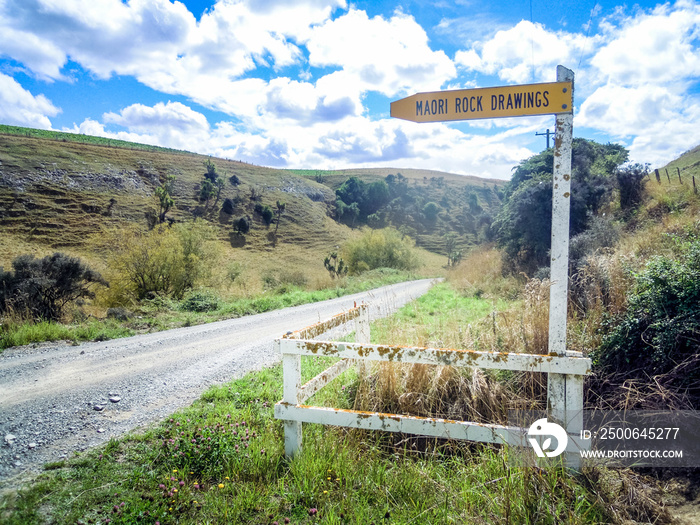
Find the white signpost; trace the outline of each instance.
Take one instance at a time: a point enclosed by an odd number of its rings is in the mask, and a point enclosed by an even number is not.
[[[554,155],[550,274],[551,278],[549,317],[549,351],[548,356],[377,345],[369,345],[369,318],[365,307],[356,308],[340,316],[276,340],[276,345],[283,358],[284,380],[284,398],[275,408],[276,417],[285,420],[285,450],[288,457],[300,450],[302,439],[302,421],[490,442],[516,444],[526,429],[474,423],[306,406],[303,402],[339,374],[353,361],[375,360],[544,372],[548,374],[547,410],[549,419],[566,429],[570,442],[566,456],[569,467],[578,468],[580,464],[578,436],[583,427],[583,379],[590,371],[591,362],[579,353],[566,351],[569,231],[573,113],[574,73],[563,66],[557,66],[557,83],[424,93],[419,93],[392,103],[390,116],[417,122],[432,122],[547,114],[556,114],[556,134]],[[329,355],[344,359],[302,387],[300,372],[300,355]],[[356,318],[357,344],[311,340],[329,329]]]

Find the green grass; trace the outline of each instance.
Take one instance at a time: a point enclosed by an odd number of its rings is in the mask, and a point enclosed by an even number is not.
[[[451,283],[445,282],[435,286],[418,299],[404,306],[393,316],[377,321],[373,327],[372,338],[374,342],[387,342],[397,344],[412,344],[422,346],[433,346],[455,348],[465,348],[464,334],[469,325],[482,323],[485,318],[495,312],[503,311],[518,304],[516,302],[499,299],[495,300],[460,294]]]
[[[283,285],[272,291],[250,298],[243,298],[227,301],[217,300],[217,307],[211,311],[195,312],[183,309],[183,302],[159,298],[155,300],[142,302],[137,311],[138,315],[128,321],[120,322],[114,319],[91,319],[85,322],[68,325],[52,322],[20,322],[6,321],[0,328],[0,350],[14,346],[50,341],[69,340],[74,342],[111,339],[130,336],[139,332],[165,330],[176,327],[196,325],[214,321],[256,314],[278,309],[331,299],[413,279],[414,275],[409,273],[390,269],[379,269],[353,277],[340,280],[336,287],[313,291],[304,290],[290,285]]]
[[[582,482],[559,469],[537,470],[510,468],[503,451],[490,447],[465,447],[459,456],[423,456],[400,451],[387,452],[382,445],[382,433],[352,432],[316,425],[304,425],[304,451],[290,462],[284,458],[282,423],[273,417],[273,404],[281,398],[282,369],[279,365],[208,390],[199,401],[143,434],[125,437],[61,463],[50,464],[33,484],[0,502],[3,524],[59,523],[141,523],[286,523],[385,523],[596,523],[606,521],[604,512]],[[355,376],[350,372],[329,385],[328,401],[347,408],[353,400],[347,395]],[[305,358],[306,378],[328,366],[328,359]]]
[[[121,325],[113,320],[91,320],[80,324],[66,325],[49,321],[35,322],[23,322],[19,323],[7,322],[0,326],[0,350],[11,347],[49,341],[68,340],[75,343],[85,341],[105,340],[134,335],[135,330]]]

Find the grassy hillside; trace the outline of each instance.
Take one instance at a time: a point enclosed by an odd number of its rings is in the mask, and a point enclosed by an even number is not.
[[[110,228],[120,228],[128,224],[146,225],[147,216],[156,214],[158,202],[154,192],[169,176],[175,176],[172,195],[176,206],[167,214],[169,220],[182,221],[199,215],[217,225],[220,239],[237,252],[260,261],[261,254],[282,253],[296,260],[322,259],[323,255],[353,235],[352,229],[333,220],[336,188],[352,174],[367,180],[382,179],[393,170],[349,170],[325,173],[322,178],[305,176],[292,170],[278,170],[184,152],[86,136],[2,126],[0,130],[0,226],[4,231],[0,264],[7,265],[16,255],[30,250],[38,254],[58,248],[84,252],[90,236]],[[416,206],[432,200],[440,204],[440,215],[435,223],[425,224],[415,217],[407,216],[405,222],[391,221],[414,238],[418,245],[438,253],[444,252],[443,234],[456,230],[463,246],[476,242],[476,231],[465,231],[463,216],[467,197],[473,190],[487,212],[499,203],[494,191],[499,182],[434,172],[405,170],[412,202],[417,194]],[[207,206],[197,199],[207,160],[213,161],[224,185],[221,195]],[[287,204],[276,236],[253,209],[256,203],[273,207],[278,200]],[[252,218],[252,230],[244,238],[232,235],[232,222],[243,215]],[[234,204],[233,214],[223,213],[222,204],[228,197]],[[257,201],[250,200],[252,191],[261,196]],[[229,180],[235,176],[240,182],[234,185]]]
[[[458,249],[464,250],[489,239],[489,228],[492,218],[500,207],[502,191],[505,181],[458,175],[431,170],[384,168],[365,168],[329,171],[319,170],[288,170],[324,184],[335,192],[349,177],[356,177],[366,183],[389,180],[393,177],[399,178],[391,187],[391,201],[378,211],[383,222],[389,223],[412,236],[418,245],[436,253],[446,253],[444,234],[454,232],[457,236]],[[431,202],[437,204],[438,212],[435,220],[430,220],[423,212],[424,206]]]

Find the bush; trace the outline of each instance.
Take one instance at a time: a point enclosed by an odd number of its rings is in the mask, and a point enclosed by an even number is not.
[[[641,204],[644,194],[645,178],[647,174],[647,168],[640,164],[636,164],[617,170],[616,177],[620,195],[620,205],[621,209],[626,211],[633,210]]]
[[[180,309],[189,312],[207,312],[216,310],[219,306],[219,299],[214,293],[198,291],[200,292],[193,292],[183,299],[180,305]]]
[[[440,208],[435,202],[429,202],[424,205],[422,211],[425,218],[428,222],[434,222],[437,218]]]
[[[209,224],[199,221],[169,227],[161,226],[147,233],[131,231],[121,235],[115,242],[118,251],[113,259],[112,267],[121,281],[119,289],[121,297],[114,297],[112,301],[117,303],[124,302],[128,297],[139,300],[155,294],[160,294],[180,299],[184,293],[207,276],[213,264],[214,255],[207,244],[213,237],[213,232]]]
[[[234,212],[234,203],[232,199],[228,198],[227,198],[223,201],[222,210],[223,212],[227,214],[232,215]]]
[[[624,372],[629,377],[651,377],[676,371],[678,384],[683,385],[694,384],[697,391],[700,379],[700,369],[697,365],[700,360],[700,342],[698,338],[700,331],[700,238],[679,243],[680,254],[675,258],[657,256],[651,259],[643,270],[635,276],[635,284],[629,296],[629,307],[621,318],[609,323],[610,329],[595,356],[596,363],[607,372]],[[693,363],[680,374],[677,367]]]
[[[264,205],[260,213],[265,224],[269,226],[271,224],[274,214],[273,210],[267,205]]]
[[[250,219],[244,216],[234,221],[234,232],[239,235],[243,235],[247,233],[250,229]]]
[[[347,243],[343,250],[343,258],[351,274],[357,274],[361,272],[378,268],[392,268],[402,270],[413,270],[419,266],[419,261],[414,249],[414,243],[409,237],[405,237],[391,227],[379,230],[365,230],[362,236]]]
[[[0,266],[0,312],[4,313],[10,310],[22,314],[26,313],[36,320],[48,320],[59,321],[66,306],[74,301],[84,298],[95,298],[90,288],[96,284],[110,286],[99,273],[92,270],[78,259],[58,252],[41,259],[36,259],[31,255],[23,255],[16,258],[12,264],[14,272],[4,272]]]
[[[549,149],[522,162],[517,168],[505,189],[505,200],[492,225],[499,246],[504,250],[505,270],[515,274],[523,272],[530,276],[539,268],[548,264],[551,238],[553,149]],[[613,144],[604,145],[583,139],[574,139],[572,153],[571,195],[570,206],[570,235],[574,236],[583,232],[588,226],[590,217],[594,216],[610,197],[614,182],[613,176],[618,166],[627,160],[627,152],[623,147]]]

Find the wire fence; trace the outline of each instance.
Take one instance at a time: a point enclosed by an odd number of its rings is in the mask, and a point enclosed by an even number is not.
[[[661,174],[660,169],[654,169],[654,174],[658,184],[662,184],[662,178]],[[690,175],[692,182],[693,190],[696,195],[698,192],[695,177],[695,175]],[[680,184],[683,185],[684,183],[681,172],[680,168],[676,166],[677,176]],[[671,184],[671,175],[669,172],[668,168],[663,168],[665,172],[666,178],[669,184]],[[688,175],[686,175],[686,180],[687,182]],[[675,179],[675,173],[674,176]]]

